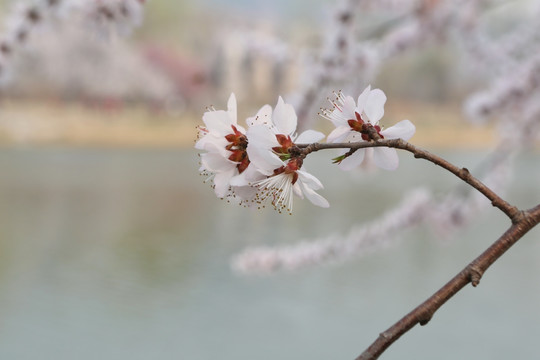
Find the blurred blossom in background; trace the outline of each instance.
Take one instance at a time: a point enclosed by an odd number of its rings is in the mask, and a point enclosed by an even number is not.
[[[306,201],[296,201],[293,216],[236,207],[217,199],[197,171],[196,128],[207,105],[223,110],[231,91],[238,97],[240,123],[263,105],[276,103],[278,94],[296,106],[301,126],[329,133],[332,125],[316,115],[334,89],[357,95],[370,83],[388,95],[383,126],[409,118],[418,129],[411,141],[483,176],[520,207],[532,206],[539,200],[538,142],[540,45],[537,1],[338,1],[312,0],[280,1],[37,0],[33,1],[0,1],[0,276],[0,359],[313,359],[355,358],[384,328],[423,299],[500,234],[506,226],[484,200],[473,196],[450,176],[403,153],[396,172],[366,171],[343,173],[330,163],[333,153],[317,153],[305,163],[326,187],[319,192],[332,204],[329,209],[316,208]],[[537,229],[489,273],[478,289],[451,302],[424,331],[415,331],[385,354],[385,359],[417,359],[420,346],[426,359],[534,357],[538,350],[540,286],[536,280],[540,248]],[[272,276],[247,276],[244,272],[267,273],[285,269]],[[518,156],[503,145],[523,149]]]

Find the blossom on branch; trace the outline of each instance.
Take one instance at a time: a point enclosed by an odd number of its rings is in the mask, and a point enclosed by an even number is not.
[[[220,198],[239,196],[240,203],[245,203],[254,196],[255,190],[250,187],[245,179],[250,163],[246,150],[248,144],[245,129],[237,123],[237,107],[235,95],[231,94],[228,103],[228,111],[216,110],[212,108],[203,114],[204,127],[199,127],[198,140],[195,145],[196,149],[208,151],[200,155],[201,161],[201,166],[199,170],[204,176],[209,176],[208,180],[212,179],[215,193]]]
[[[201,165],[199,171],[213,181],[213,189],[219,198],[237,198],[242,205],[249,206],[255,204],[264,207],[263,203],[269,198],[275,210],[293,212],[293,193],[302,198],[307,197],[313,204],[323,207],[329,207],[328,201],[315,192],[324,187],[316,177],[301,169],[306,155],[294,142],[315,143],[326,136],[318,131],[308,130],[299,135],[296,134],[297,118],[294,109],[280,97],[274,110],[268,105],[263,106],[255,116],[247,119],[248,130],[238,124],[236,102],[234,93],[229,98],[227,111],[211,108],[202,115],[205,126],[199,127],[198,140],[194,147],[207,152],[200,155]]]
[[[371,90],[370,84],[359,96],[356,103],[351,96],[345,96],[340,92],[336,93],[336,98],[330,101],[333,106],[333,109],[322,109],[320,115],[333,123],[336,127],[327,137],[327,142],[338,143],[352,143],[364,141],[376,141],[382,139],[395,139],[400,138],[407,141],[414,135],[415,127],[409,120],[402,120],[395,125],[386,129],[382,129],[379,123],[384,114],[384,105],[387,98],[383,91],[379,89]],[[379,167],[388,170],[395,170],[398,166],[399,160],[395,149],[383,147],[360,149],[353,152],[345,149],[336,160],[342,170],[350,170],[360,165],[366,156],[372,156],[375,164]]]
[[[247,132],[249,143],[247,147],[247,152],[252,165],[264,178],[250,183],[259,190],[254,200],[258,203],[264,203],[268,198],[279,213],[284,210],[291,213],[293,206],[293,193],[301,198],[306,197],[315,205],[323,207],[329,207],[328,201],[314,191],[324,188],[322,184],[316,177],[301,169],[305,155],[295,146],[295,141],[299,143],[311,143],[316,142],[324,138],[324,134],[313,130],[308,130],[296,136],[297,118],[294,108],[280,97],[273,113],[270,106],[262,107],[256,117],[247,121],[251,125]]]

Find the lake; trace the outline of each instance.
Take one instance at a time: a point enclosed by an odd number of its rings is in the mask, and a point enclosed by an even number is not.
[[[507,229],[508,221],[495,209],[489,207],[453,239],[439,240],[425,226],[404,233],[401,240],[388,249],[344,262],[268,276],[243,276],[231,271],[230,259],[247,246],[292,244],[300,240],[347,232],[349,226],[376,218],[400,200],[406,190],[424,184],[441,196],[459,184],[459,180],[426,162],[401,153],[401,167],[395,172],[376,172],[365,175],[342,173],[330,164],[331,154],[317,154],[306,160],[306,167],[326,185],[320,193],[332,203],[329,209],[318,208],[296,198],[294,215],[279,215],[269,208],[261,210],[246,209],[217,199],[197,171],[198,161],[195,151],[182,149],[14,148],[0,148],[0,359],[79,359],[184,359],[197,360],[354,359],[377,335],[435,291]],[[386,352],[381,359],[529,359],[537,357],[540,332],[540,230],[535,228],[488,271],[477,288],[467,287],[440,310],[426,327],[415,327]],[[519,155],[515,174],[506,198],[525,209],[540,202],[540,172],[538,152]],[[443,151],[444,157],[472,170],[486,154],[480,151]]]

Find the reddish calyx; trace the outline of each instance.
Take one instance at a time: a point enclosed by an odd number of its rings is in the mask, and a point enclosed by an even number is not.
[[[303,163],[303,159],[299,157],[295,157],[288,161],[286,165],[282,166],[279,168],[274,170],[274,174],[272,175],[278,175],[282,173],[288,174],[292,174],[293,176],[292,184],[294,185],[298,179],[298,175],[297,170],[299,170],[301,167]]]
[[[282,134],[278,134],[276,135],[275,135],[278,142],[281,146],[273,147],[272,150],[278,154],[283,155],[285,155],[289,153],[289,149],[293,147],[295,145],[290,137]]]
[[[374,140],[378,140],[374,134],[378,135],[380,139],[384,139],[384,136],[380,133],[381,129],[379,125],[372,125],[371,123],[363,121],[360,114],[357,112],[355,112],[356,119],[351,119],[347,121],[352,130],[356,131],[360,133],[363,140],[368,141]]]
[[[233,125],[231,125],[232,130],[233,128],[233,133],[229,134],[225,136],[225,139],[231,143],[227,146],[227,150],[229,150],[233,147],[247,148],[247,144],[248,144],[247,138],[244,134],[237,130],[237,128]]]
[[[231,154],[228,159],[234,162],[238,162],[237,168],[240,174],[248,167],[250,162],[246,151],[248,143],[247,137],[242,133],[233,125],[231,126],[233,133],[226,135],[225,138],[229,143],[225,148],[231,152]]]

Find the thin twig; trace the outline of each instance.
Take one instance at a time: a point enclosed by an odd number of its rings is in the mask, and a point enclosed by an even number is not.
[[[389,140],[380,140],[367,142],[345,143],[329,143],[297,144],[297,147],[302,149],[304,156],[312,152],[327,149],[348,148],[352,150],[347,154],[351,154],[359,149],[373,147],[387,147],[401,149],[411,152],[415,158],[420,158],[431,162],[449,171],[476,189],[491,201],[492,205],[498,208],[502,211],[511,219],[512,223],[516,223],[519,217],[520,213],[519,209],[504,200],[488,187],[470,173],[466,167],[460,168],[454,165],[442,158],[425,150],[419,148],[401,139],[391,139]]]
[[[505,213],[511,219],[512,224],[506,232],[486,250],[469,264],[446,284],[425,301],[381,334],[356,360],[371,360],[376,359],[401,336],[417,324],[424,325],[428,323],[435,312],[453,296],[470,282],[474,287],[478,285],[485,271],[513,245],[540,222],[540,205],[526,211],[522,211],[500,198],[497,194],[471,174],[467,168],[460,168],[438,156],[417,147],[401,139],[394,139],[386,140],[380,139],[375,141],[351,143],[329,143],[297,144],[298,150],[305,156],[312,152],[327,149],[335,149],[340,148],[351,149],[345,154],[349,156],[359,149],[373,147],[387,147],[401,149],[411,152],[415,157],[427,160],[449,171],[480,192],[490,200],[493,205]]]

